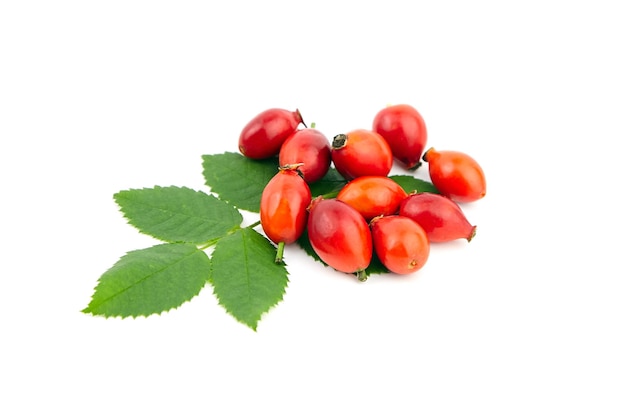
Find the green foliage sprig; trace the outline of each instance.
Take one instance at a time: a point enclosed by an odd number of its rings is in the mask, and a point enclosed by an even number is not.
[[[210,285],[221,306],[238,321],[256,331],[263,314],[282,301],[288,284],[288,272],[286,263],[274,263],[276,247],[258,230],[259,222],[242,227],[243,217],[240,211],[259,212],[261,194],[265,186],[278,170],[278,160],[272,159],[259,161],[246,158],[239,153],[226,152],[221,154],[204,155],[202,159],[203,174],[209,193],[176,186],[124,190],[115,194],[114,198],[127,222],[141,232],[163,242],[151,247],[128,252],[99,278],[90,302],[82,312],[107,317],[137,317],[162,313],[178,307],[197,296],[205,286]],[[332,167],[325,177],[311,186],[312,195],[334,196],[347,182]],[[407,191],[437,191],[431,183],[407,175],[389,176]],[[297,241],[306,253],[320,261],[310,246],[306,233]],[[387,270],[375,259],[367,270],[369,274],[383,273]]]

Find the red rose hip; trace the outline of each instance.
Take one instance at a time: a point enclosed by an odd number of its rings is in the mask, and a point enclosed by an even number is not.
[[[369,265],[373,254],[372,239],[368,224],[362,216],[353,208],[347,204],[335,199],[325,199],[318,197],[313,199],[309,208],[309,214],[307,228],[309,240],[313,249],[323,262],[336,270],[346,273],[355,273],[360,281],[364,281],[368,278],[365,270]]]
[[[469,242],[475,235],[476,231],[476,226],[471,225],[459,205],[449,198],[437,194],[424,192],[410,195],[401,203],[399,213],[401,215],[412,219],[422,226],[431,242],[446,242],[458,239],[465,239]]]
[[[281,262],[283,253],[284,245],[293,243],[301,236],[306,226],[308,214],[307,209],[311,201],[311,193],[308,186],[297,170],[297,165],[280,167],[279,171],[267,184],[262,193],[260,205],[260,218],[262,228],[268,238],[278,245],[276,262]]]
[[[374,250],[383,265],[392,272],[403,275],[415,272],[422,268],[428,260],[430,249],[430,244],[426,233],[418,223],[409,218],[397,215],[376,217],[370,222]]]
[[[381,110],[375,115],[373,123],[373,130],[382,136],[389,144],[394,157],[403,164],[406,169],[414,169],[420,166],[420,159],[425,148],[427,140],[427,130],[424,120],[419,112],[411,106],[406,104],[399,104],[386,107]]]
[[[408,196],[405,190],[397,183],[388,177],[384,176],[362,176],[348,182],[338,193],[337,199],[347,203],[361,213],[364,218],[368,221],[377,216],[396,214],[402,201]]]
[[[486,193],[486,182],[484,173],[481,167],[473,158],[466,154],[461,152],[448,150],[438,151],[431,147],[424,154],[423,158],[428,164],[430,178],[434,186],[444,195],[459,203],[472,202],[480,199],[484,197]]]
[[[297,128],[300,123],[304,124],[299,110],[292,111],[275,108],[264,110],[247,123],[240,133],[238,145],[241,153],[245,156],[252,159],[264,159],[272,157],[278,154],[283,143]]]
[[[302,163],[299,169],[307,183],[313,183],[319,180],[328,172],[331,162],[331,151],[330,144],[327,138],[323,133],[316,129],[310,128],[306,128],[295,131],[288,137],[280,148],[279,157],[279,165]]]
[[[387,176],[391,170],[393,162],[393,157],[391,149],[382,136],[375,132],[364,129],[358,129],[347,133],[337,135],[333,138],[331,150],[331,157],[336,169],[342,176],[348,180],[367,175]]]

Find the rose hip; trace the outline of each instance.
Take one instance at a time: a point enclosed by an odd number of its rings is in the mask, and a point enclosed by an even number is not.
[[[331,157],[336,169],[342,176],[348,180],[363,176],[370,175],[387,176],[391,170],[393,163],[393,156],[390,147],[383,137],[377,133],[370,130],[362,129],[358,129],[347,133],[337,135],[333,138],[331,150]]]
[[[376,217],[370,222],[374,250],[379,259],[386,268],[397,274],[409,274],[422,268],[428,259],[430,251],[430,244],[426,233],[418,223],[409,218],[397,215]]]
[[[473,158],[466,154],[458,151],[438,151],[431,147],[423,156],[423,160],[428,163],[429,175],[434,186],[444,195],[460,203],[476,201],[484,197],[486,193],[486,184],[484,172],[479,164]]]
[[[276,263],[281,262],[285,244],[290,244],[296,241],[302,234],[306,226],[308,213],[307,208],[311,201],[311,193],[308,186],[297,170],[297,165],[281,166],[278,173],[267,183],[262,193],[260,205],[260,214],[261,226],[268,238],[278,245],[276,257]]]
[[[239,139],[239,150],[245,156],[252,159],[266,159],[277,155],[283,143],[297,128],[300,123],[304,124],[301,114],[298,110],[292,111],[275,108],[271,108],[260,113],[247,123],[241,132]]]
[[[337,200],[343,201],[356,209],[368,221],[377,216],[382,215],[389,215],[396,214],[402,201],[407,197],[407,194],[400,185],[388,177],[384,176],[361,176],[347,183],[339,192],[337,196]]]
[[[362,216],[353,208],[347,204],[335,199],[324,199],[320,196],[312,200],[309,210],[308,227],[308,235],[310,243],[313,249],[323,262],[336,270],[347,273],[355,273],[360,281],[364,281],[368,278],[365,270],[369,265],[373,254],[372,239],[368,224]]]
[[[401,215],[412,219],[422,226],[431,242],[446,242],[458,239],[465,239],[469,242],[475,236],[476,230],[476,226],[471,225],[457,203],[446,197],[438,194],[424,192],[410,195],[401,203],[399,213]]]
[[[310,128],[306,128],[295,131],[288,137],[280,148],[279,157],[279,165],[302,163],[299,169],[307,183],[313,183],[321,179],[328,172],[331,162],[331,151],[330,144],[327,138],[323,133],[316,129]]]
[[[427,140],[427,130],[424,120],[419,112],[411,106],[406,104],[399,104],[386,107],[378,112],[375,116],[373,123],[373,130],[378,133],[389,143],[394,157],[403,164],[406,169],[414,169],[420,166],[420,159],[424,150]]]

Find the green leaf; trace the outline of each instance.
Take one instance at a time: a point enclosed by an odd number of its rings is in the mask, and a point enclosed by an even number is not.
[[[321,263],[326,266],[328,265],[315,253],[313,248],[310,243],[308,236],[308,232],[306,229],[297,241],[298,244],[305,252],[307,254],[317,261]],[[368,275],[388,273],[389,271],[382,263],[376,255],[374,251],[370,265],[366,268],[366,272]]]
[[[346,180],[335,168],[331,167],[323,178],[316,182],[309,185],[311,191],[311,195],[314,197],[322,195],[326,197],[334,197],[341,189],[347,182]]]
[[[130,223],[144,233],[166,242],[184,242],[200,244],[213,240],[225,235],[231,230],[242,223],[242,216],[235,208],[211,195],[183,187],[157,187],[150,189],[135,189],[118,192],[114,197],[124,215]]]
[[[236,319],[256,331],[257,325],[262,315],[275,305],[282,300],[288,282],[287,271],[285,265],[275,263],[276,248],[263,236],[251,228],[243,228],[228,236],[219,240],[212,254],[212,261],[213,269],[211,281],[220,304]]]
[[[432,183],[409,175],[393,175],[389,177],[401,186],[407,193],[416,192],[428,192],[435,193],[439,194],[439,192]]]
[[[149,248],[129,252],[100,277],[91,301],[82,312],[109,317],[129,317],[146,316],[166,311],[178,307],[198,294],[211,276],[211,262],[205,252],[190,244],[160,244]]]
[[[226,152],[222,154],[203,155],[203,173],[206,185],[210,187],[212,192],[218,195],[223,200],[241,209],[259,213],[261,194],[266,185],[278,171],[278,158],[263,160],[252,160],[238,153]]]

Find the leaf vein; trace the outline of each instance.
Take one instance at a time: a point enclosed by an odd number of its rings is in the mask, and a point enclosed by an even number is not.
[[[107,302],[119,296],[125,292],[144,282],[150,278],[157,275],[170,268],[176,265],[197,254],[198,253],[194,251],[186,255],[182,258],[172,263],[165,265],[163,268],[153,271],[145,276],[133,282],[133,283],[117,292],[101,300],[96,306],[102,306]]]

